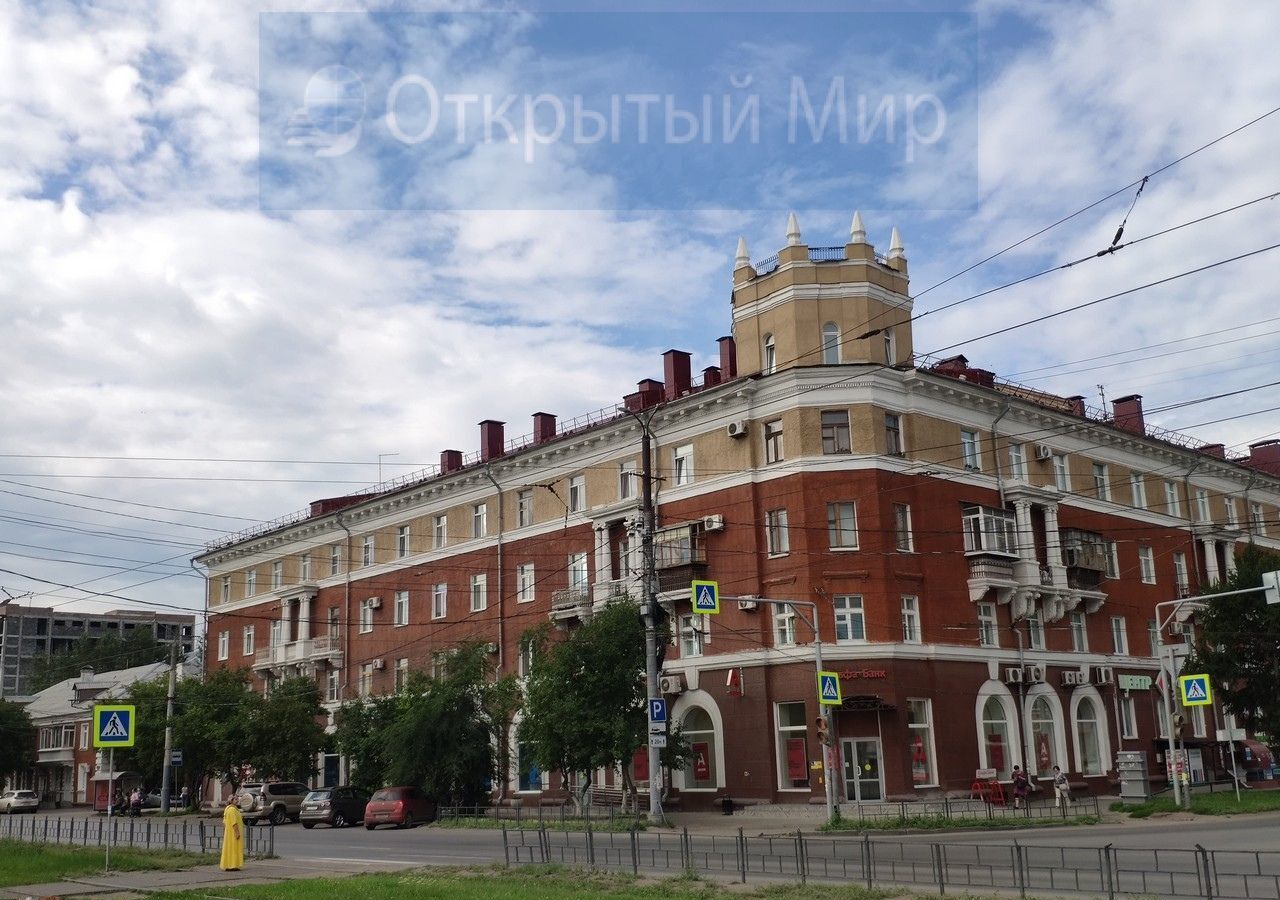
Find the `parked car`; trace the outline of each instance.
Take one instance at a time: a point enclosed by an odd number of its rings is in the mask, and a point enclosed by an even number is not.
[[[281,825],[288,819],[295,822],[299,821],[302,803],[309,790],[305,784],[290,782],[248,783],[241,786],[236,798],[236,802],[246,821],[253,823],[265,818],[271,825]]]
[[[436,803],[425,796],[419,788],[408,786],[397,786],[380,789],[373,794],[364,811],[364,824],[366,829],[372,830],[379,824],[392,824],[404,828],[410,828],[420,823],[433,821],[436,816]]]
[[[305,796],[301,809],[301,821],[304,828],[311,829],[319,822],[337,828],[358,824],[363,820],[366,806],[370,798],[367,793],[354,787],[341,786],[314,790]]]
[[[35,813],[39,805],[39,798],[36,792],[32,790],[9,790],[0,795],[0,811],[11,815],[15,813],[27,811]]]

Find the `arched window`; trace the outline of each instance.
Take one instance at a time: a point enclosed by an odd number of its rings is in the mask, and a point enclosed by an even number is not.
[[[1079,702],[1076,709],[1077,749],[1081,774],[1086,775],[1103,775],[1103,768],[1099,735],[1099,724],[1097,708],[1092,698],[1084,697]]]
[[[835,365],[840,363],[840,331],[838,325],[832,322],[828,322],[822,326],[822,361],[824,365]]]
[[[982,737],[985,750],[987,767],[996,769],[1000,779],[1011,778],[1012,746],[1010,739],[1010,726],[1004,705],[998,697],[991,696],[986,699],[982,713]]]
[[[689,741],[692,751],[692,759],[683,773],[683,788],[688,789],[715,789],[717,785],[716,761],[717,753],[715,728],[710,715],[700,707],[691,707],[683,718],[682,723],[684,734]]]
[[[1046,697],[1042,696],[1034,699],[1031,708],[1030,715],[1032,746],[1032,763],[1029,768],[1042,775],[1050,773],[1054,765],[1061,765],[1065,762],[1058,759],[1055,713]]]
[[[776,371],[777,361],[775,341],[773,334],[766,334],[763,340],[763,353],[762,372],[767,375],[772,374]]]

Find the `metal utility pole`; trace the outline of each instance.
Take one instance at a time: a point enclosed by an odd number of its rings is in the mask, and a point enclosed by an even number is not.
[[[171,757],[173,734],[174,705],[176,689],[176,673],[178,640],[176,636],[171,645],[166,706],[166,723],[165,728],[163,769],[161,793],[161,813],[165,814],[169,813],[172,774]]]
[[[637,415],[642,431],[641,465],[642,473],[641,497],[643,576],[643,602],[641,610],[645,622],[647,695],[651,698],[660,697],[657,656],[657,583],[654,541],[655,521],[652,490],[653,479],[651,437],[649,426],[652,417],[645,419]],[[665,821],[662,805],[662,776],[660,760],[660,748],[654,745],[651,733],[648,749],[650,821],[661,823]]]

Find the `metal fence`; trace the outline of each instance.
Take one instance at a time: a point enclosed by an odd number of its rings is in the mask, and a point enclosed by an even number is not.
[[[669,832],[520,829],[503,828],[504,861],[508,866],[553,863],[640,872],[687,871],[736,879],[849,882],[868,886],[927,886],[944,895],[949,888],[963,892],[986,889],[1014,890],[1023,896],[1049,893],[1055,895],[1197,897],[1228,900],[1280,900],[1280,851],[1214,851],[1201,847],[1185,850],[1129,850],[1111,846],[1068,848],[1019,843],[981,844],[914,842],[869,837],[836,837],[795,834],[748,837],[741,828],[736,835],[719,836]]]
[[[628,829],[637,819],[637,813],[624,811],[619,804],[593,805],[579,812],[566,803],[553,806],[457,806],[441,807],[438,812],[439,822],[464,824],[479,819],[501,822],[516,828],[584,828],[588,822],[598,827],[613,829]]]
[[[112,846],[121,848],[182,850],[201,854],[220,853],[224,826],[214,822],[143,818],[113,817],[109,828],[105,817],[63,816],[11,816],[0,817],[0,839],[56,844],[105,847],[108,834],[112,839]],[[245,824],[245,849],[248,856],[261,858],[274,856],[274,831],[272,827]]]

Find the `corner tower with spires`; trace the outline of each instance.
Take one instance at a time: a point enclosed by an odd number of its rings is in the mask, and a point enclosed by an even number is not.
[[[911,328],[912,301],[908,292],[908,266],[898,229],[893,227],[888,256],[878,254],[868,240],[860,213],[854,212],[848,242],[842,246],[810,247],[803,240],[795,213],[789,214],[785,246],[774,255],[753,264],[744,238],[739,238],[733,272],[732,328],[737,350],[737,370],[740,375],[767,374],[787,368],[848,363],[910,365],[913,355]]]

